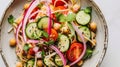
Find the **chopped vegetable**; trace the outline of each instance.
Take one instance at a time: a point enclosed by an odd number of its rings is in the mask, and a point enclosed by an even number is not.
[[[23,50],[28,51],[29,49],[29,48],[33,47],[29,44],[25,44],[23,48]]]
[[[81,10],[77,13],[76,18],[77,22],[82,25],[85,25],[89,23],[91,19],[91,17],[88,11],[88,14],[87,12],[87,8],[83,10]],[[85,13],[85,11],[86,11],[86,12]]]
[[[41,18],[40,18],[37,25],[39,27],[37,28],[44,29],[48,28],[48,19],[50,19],[46,16]]]
[[[53,40],[56,41],[58,37],[58,33],[57,32],[55,29],[51,29],[51,34],[49,38],[49,40]]]
[[[39,39],[40,38],[42,34],[41,29],[40,31],[37,27],[37,24],[35,23],[29,23],[26,28],[26,35],[31,39]]]
[[[63,64],[61,58],[60,59],[59,55],[55,55],[55,56],[54,60],[58,67],[59,66],[63,66]]]
[[[67,36],[63,35],[61,35],[59,39],[58,45],[58,49],[59,48],[61,52],[66,52],[68,50],[70,42]]]
[[[76,14],[75,13],[71,13],[67,15],[67,21],[70,22],[75,21]]]
[[[59,22],[66,22],[66,15],[65,17],[62,13],[58,18]]]
[[[85,12],[89,14],[91,14],[92,10],[92,7],[87,7],[84,9],[84,13]]]
[[[73,43],[67,53],[67,56],[69,60],[73,62],[74,61],[78,59],[81,54],[83,50],[83,45],[80,43]]]
[[[14,15],[10,15],[8,18],[8,22],[11,24],[15,23],[14,22],[14,19],[16,19],[12,16]]]
[[[83,59],[87,59],[91,57],[93,52],[93,50],[89,49],[88,50],[87,48],[86,53]]]
[[[79,31],[80,29],[84,36],[85,36],[90,39],[91,35],[89,28],[86,26],[80,26],[79,29]],[[82,41],[80,37],[79,36],[78,39],[81,43]],[[87,40],[86,39],[86,41],[87,41]]]
[[[61,60],[62,58],[63,66],[66,66],[66,60],[63,55],[58,49],[59,48],[54,47],[56,46],[51,45],[50,48],[51,48],[56,51],[56,53],[60,56]]]
[[[32,59],[27,62],[27,67],[33,67],[34,63],[34,59]]]
[[[54,41],[52,40],[49,41],[44,43],[47,45],[53,45],[54,43]]]
[[[49,37],[47,32],[43,31],[42,30],[42,35],[47,38]]]

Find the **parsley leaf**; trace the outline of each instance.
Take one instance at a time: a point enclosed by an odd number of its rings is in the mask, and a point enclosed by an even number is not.
[[[43,31],[42,34],[44,37],[48,38],[49,36],[47,32]]]
[[[14,18],[13,15],[10,15],[8,18],[8,22],[11,24],[15,23],[14,22]]]
[[[76,14],[74,13],[70,13],[69,15],[68,13],[67,20],[69,22],[71,22],[75,20]]]

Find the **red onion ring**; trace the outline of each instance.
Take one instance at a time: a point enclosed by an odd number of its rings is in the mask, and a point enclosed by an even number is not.
[[[49,47],[54,50],[55,52],[56,50],[56,52],[61,58],[64,66],[66,66],[66,60],[63,55],[58,48],[52,45]]]
[[[49,5],[48,7],[48,18],[49,16],[48,23],[48,33],[50,37],[51,31],[52,20],[51,17],[51,10]]]
[[[26,42],[27,40],[25,32],[25,28],[29,17],[33,9],[39,4],[39,0],[33,0],[26,12],[25,11],[24,17],[22,21],[22,33],[24,41]]]
[[[18,36],[20,29],[22,26],[22,22],[21,22],[16,29],[16,35],[15,33],[16,43],[20,49],[21,51],[22,49],[22,47],[19,43]]]

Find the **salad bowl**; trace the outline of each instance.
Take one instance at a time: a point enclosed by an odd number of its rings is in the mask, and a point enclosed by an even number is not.
[[[11,0],[10,4],[9,5],[6,9],[5,13],[4,14],[0,20],[1,21],[0,24],[0,52],[4,61],[6,65],[6,67],[15,67],[16,65],[17,60],[18,62],[18,57],[17,57],[15,52],[15,48],[9,46],[9,41],[13,36],[14,38],[14,32],[8,33],[8,30],[10,30],[11,26],[8,22],[8,18],[10,14],[11,16],[11,14],[15,16],[16,17],[17,17],[22,13],[23,9],[23,5],[29,1],[26,0]],[[104,16],[99,8],[93,0],[81,0],[80,4],[81,8],[84,8],[88,6],[91,6],[93,10],[92,11],[92,17],[95,18],[90,20],[96,22],[97,26],[96,39],[96,46],[93,53],[91,58],[86,60],[82,66],[83,67],[99,67],[105,55],[107,49],[108,41],[108,30],[106,22]]]

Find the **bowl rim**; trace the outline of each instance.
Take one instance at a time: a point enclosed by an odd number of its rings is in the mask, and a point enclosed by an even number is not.
[[[109,36],[107,23],[103,14],[99,7],[94,1],[95,0],[88,0],[88,3],[89,1],[91,5],[93,5],[96,10],[97,11],[98,11],[100,16],[102,19],[104,26],[105,33],[104,44],[104,48],[103,48],[101,56],[97,64],[96,63],[96,67],[99,67],[101,64],[104,58],[107,51],[108,44],[108,40]],[[1,39],[1,28],[3,21],[4,18],[7,12],[12,5],[15,1],[16,0],[11,0],[5,9],[5,11],[3,13],[1,18],[0,19],[0,41]],[[9,66],[2,51],[2,48],[0,44],[0,54],[2,57],[3,62],[5,63],[6,67],[10,67]]]

